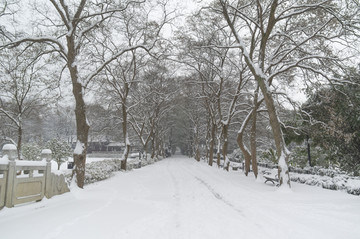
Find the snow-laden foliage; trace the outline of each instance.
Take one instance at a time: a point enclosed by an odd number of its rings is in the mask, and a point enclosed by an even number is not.
[[[323,175],[325,176],[304,174],[292,173],[291,176],[291,181],[297,182],[309,185],[322,187],[323,188],[333,190],[338,190],[345,191],[350,194],[356,195],[360,195],[360,178],[356,177],[350,177],[346,175],[342,174],[336,175],[332,177]]]
[[[113,159],[115,160],[108,160],[93,162],[89,164],[86,164],[85,179],[85,184],[88,184],[106,179],[112,176],[112,172],[119,171],[121,167],[121,160],[117,160]]]
[[[56,161],[58,165],[58,169],[59,169],[61,164],[67,160],[67,158],[71,156],[71,153],[72,149],[68,143],[60,140],[55,138],[46,143],[46,147],[52,151],[52,159]]]
[[[360,195],[360,177],[356,177],[349,175],[345,172],[338,169],[326,168],[316,166],[314,167],[307,167],[303,168],[289,167],[290,171],[290,177],[291,181],[309,185],[314,186],[318,186],[326,189],[346,191],[347,193],[355,195]],[[259,163],[259,166],[265,168],[271,168],[274,172],[272,173],[276,174],[277,169],[277,165],[273,164],[265,163]]]
[[[337,168],[326,168],[318,166],[312,167],[304,167],[304,168],[289,166],[290,174],[290,181],[296,182],[313,186],[318,186],[326,189],[335,190],[339,190],[344,191],[350,194],[356,195],[360,195],[360,177],[356,177],[345,172]],[[230,155],[231,166],[233,169],[236,168],[236,170],[243,167],[243,163],[237,163],[243,161],[240,153],[236,150]],[[258,163],[259,167],[263,168],[262,172],[263,171],[272,171],[273,175],[277,174],[277,164],[267,160],[266,162],[262,162]]]
[[[35,143],[27,143],[22,146],[22,156],[24,160],[29,160],[33,161],[40,160],[41,149],[39,145]]]
[[[113,173],[121,170],[121,168],[122,160],[116,159],[111,159],[109,160],[97,161],[89,163],[86,164],[85,177],[85,184],[89,184],[107,179],[114,175],[113,174]],[[143,167],[154,163],[154,159],[147,160],[143,160],[141,161],[137,159],[133,159],[133,160],[130,159],[127,163],[127,167],[126,171]],[[65,176],[68,183],[70,183],[71,179],[71,172],[69,171]]]

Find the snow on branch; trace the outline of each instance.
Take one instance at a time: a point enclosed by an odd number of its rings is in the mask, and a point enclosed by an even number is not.
[[[67,29],[70,29],[71,27],[70,18],[68,12],[68,8],[64,2],[63,0],[60,0],[60,2],[64,10],[64,11],[60,8],[59,4],[54,1],[56,0],[50,0],[51,4],[52,3],[56,10],[59,14],[64,24],[66,25]],[[87,2],[83,0],[82,0],[82,2]]]
[[[325,4],[329,3],[329,1],[328,0],[324,0],[324,1],[318,3],[312,4],[303,4],[290,7],[284,10],[278,14],[277,19],[278,21],[295,16],[296,16],[309,11],[312,10],[319,8],[325,8]]]
[[[7,117],[18,127],[20,127],[20,121],[16,119],[16,118],[12,116],[10,112],[5,110],[2,108],[0,108],[0,113],[2,113]]]
[[[269,79],[272,79],[277,76],[293,68],[297,68],[296,67],[304,69],[308,69],[312,70],[312,71],[320,74],[321,75],[326,75],[328,74],[317,69],[315,72],[314,68],[305,66],[306,65],[301,65],[301,63],[307,60],[316,59],[336,60],[339,60],[336,58],[318,55],[310,55],[299,59],[295,62],[291,64],[287,65],[283,65],[279,70],[273,73],[269,76]]]
[[[81,17],[76,14],[75,15],[75,19],[77,19],[77,21],[81,21],[86,19],[91,18],[98,16],[111,15],[117,12],[122,12],[126,10],[131,4],[139,4],[147,2],[145,1],[147,0],[142,0],[140,1],[128,1],[124,7],[111,9],[95,13],[92,13]],[[87,1],[82,0],[85,2]],[[102,3],[101,5],[103,5]]]
[[[149,53],[150,50],[145,46],[143,45],[138,45],[136,46],[132,46],[124,49],[120,51],[112,56],[107,60],[91,74],[88,76],[85,82],[85,87],[88,85],[91,80],[95,77],[109,64],[115,60],[119,57],[127,52],[135,50],[140,48],[145,50],[145,51]]]
[[[222,6],[223,10],[223,14],[238,44],[238,48],[240,48],[244,57],[245,60],[249,68],[254,75],[263,79],[263,80],[267,80],[267,77],[257,64],[253,62],[252,58],[247,50],[242,38],[241,38],[236,30],[232,20],[231,20],[227,9],[228,5],[228,4],[223,1],[221,1]]]
[[[60,52],[62,56],[66,55],[66,49],[63,44],[56,39],[57,38],[50,37],[46,36],[48,37],[28,37],[22,38],[18,40],[14,41],[4,45],[0,46],[0,49],[5,48],[14,48],[24,43],[30,42],[35,43],[43,43],[53,45],[51,46],[55,45],[60,49],[56,49],[56,51]]]
[[[272,67],[281,63],[285,58],[305,44],[316,37],[320,37],[318,35],[318,33],[326,27],[332,20],[333,19],[329,19],[328,21],[321,26],[311,35],[299,43],[297,43],[297,45],[295,41],[291,39],[292,38],[288,35],[280,34],[283,36],[285,36],[295,43],[295,46],[294,47],[287,50],[287,52],[281,51],[285,53],[284,54],[280,59],[275,62],[272,62],[265,71],[265,72]],[[275,57],[274,55],[273,58]]]

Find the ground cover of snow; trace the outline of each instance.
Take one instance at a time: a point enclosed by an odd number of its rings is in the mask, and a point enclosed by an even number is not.
[[[281,190],[269,184],[264,184],[261,179],[255,180],[251,177],[246,177],[238,171],[226,172],[191,159],[180,156],[173,156],[149,166],[127,172],[117,172],[113,178],[86,186],[83,190],[74,188],[71,192],[35,203],[20,205],[13,208],[5,208],[0,211],[0,238],[8,239],[17,238],[39,239],[62,238],[106,239],[121,238],[127,239],[140,238],[152,239],[191,238],[197,239],[226,238],[286,239],[337,238],[360,238],[360,198],[340,191],[333,191],[292,182],[292,190]]]

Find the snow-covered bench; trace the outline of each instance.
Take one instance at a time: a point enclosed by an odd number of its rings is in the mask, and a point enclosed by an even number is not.
[[[265,182],[263,183],[272,182],[274,185],[279,186],[279,182],[278,175],[276,174],[271,174],[270,172],[266,171],[265,170],[263,177],[265,178]]]
[[[264,183],[269,182],[267,181],[274,183],[272,184],[278,185],[279,181],[278,177],[276,176],[272,178],[273,177],[264,176],[265,180],[266,179]]]

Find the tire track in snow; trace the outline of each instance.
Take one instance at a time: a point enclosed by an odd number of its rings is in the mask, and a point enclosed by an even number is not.
[[[170,165],[170,161],[168,161],[167,164],[167,171],[169,174],[171,178],[174,188],[175,191],[173,197],[175,200],[175,213],[174,217],[175,225],[176,230],[179,230],[181,226],[180,220],[179,219],[179,215],[178,211],[180,207],[180,198],[179,187],[179,183],[169,166]]]
[[[245,217],[244,213],[239,209],[237,208],[231,203],[225,199],[217,192],[216,192],[214,188],[202,179],[198,177],[195,176],[195,179],[208,189],[208,191],[212,193],[214,197],[222,202],[240,214],[241,216]]]

